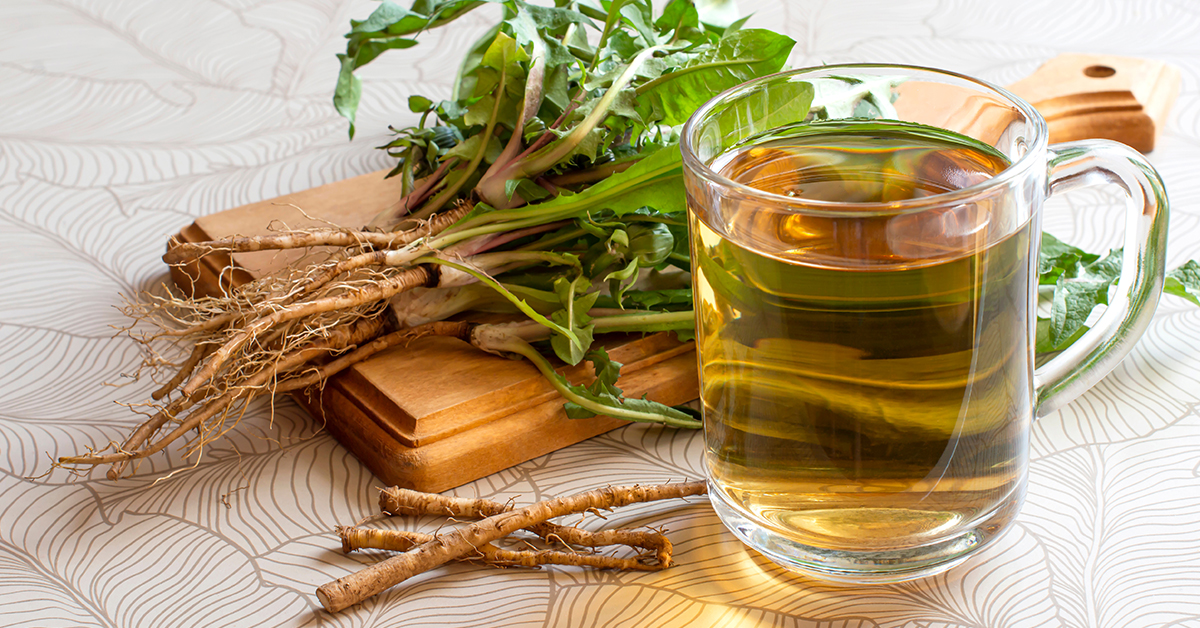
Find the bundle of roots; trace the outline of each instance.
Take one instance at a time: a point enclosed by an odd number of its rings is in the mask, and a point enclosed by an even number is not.
[[[521,508],[482,499],[469,499],[431,494],[394,487],[380,492],[380,507],[384,515],[431,515],[448,517],[454,521],[475,521],[451,532],[432,535],[408,531],[372,528],[361,525],[341,527],[337,529],[345,554],[365,548],[398,552],[393,556],[316,589],[317,597],[325,608],[333,613],[361,602],[416,575],[452,561],[476,562],[502,568],[513,567],[535,568],[552,564],[615,570],[658,571],[672,566],[672,545],[661,530],[614,529],[595,531],[553,523],[549,520],[571,514],[591,513],[604,518],[599,512],[632,504],[703,495],[708,491],[703,480],[648,486],[613,486],[543,501]],[[524,548],[506,550],[495,543],[521,530],[526,534],[515,541]],[[603,550],[622,546],[634,549],[634,556],[615,556]]]
[[[155,331],[145,332],[142,324],[124,330],[142,344],[147,354],[142,366],[154,372],[157,381],[166,380],[139,409],[149,417],[124,441],[80,455],[59,458],[55,466],[80,471],[99,465],[112,465],[107,476],[115,481],[139,461],[194,433],[184,448],[184,457],[199,456],[203,447],[235,427],[255,397],[318,387],[329,377],[385,349],[428,335],[455,336],[471,342],[477,327],[463,322],[438,321],[402,328],[389,313],[388,301],[396,295],[418,287],[441,287],[475,280],[464,272],[422,261],[433,257],[464,259],[458,250],[434,251],[421,242],[450,226],[470,210],[463,204],[404,230],[391,232],[326,228],[196,243],[172,243],[163,260],[172,265],[186,265],[208,254],[336,246],[326,260],[302,265],[231,288],[220,296],[151,296],[129,304],[125,310],[136,322],[153,324]],[[187,359],[175,363],[161,356],[163,340],[183,349]],[[478,256],[473,266],[487,273],[487,254]]]

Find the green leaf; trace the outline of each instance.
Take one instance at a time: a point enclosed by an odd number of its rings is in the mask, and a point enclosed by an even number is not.
[[[769,90],[762,89],[746,95],[742,103],[731,107],[714,111],[713,118],[723,138],[729,141],[737,141],[750,135],[804,120],[809,114],[815,94],[811,81],[795,80],[777,84]]]
[[[597,394],[610,394],[616,396],[622,395],[623,391],[616,386],[623,364],[612,360],[604,347],[598,347],[587,354],[587,358],[592,364],[596,380],[589,386],[589,390]]]
[[[682,186],[681,155],[675,146],[654,152],[623,172],[615,174],[578,193],[572,194],[564,193],[554,199],[524,209],[524,212],[545,212],[561,207],[579,208],[570,215],[581,216],[587,212],[608,209],[618,216],[633,212],[643,207],[651,207],[661,213],[672,213],[686,210],[685,194]]]
[[[491,117],[492,111],[495,105],[495,96],[489,93],[483,96],[467,108],[463,116],[463,123],[469,127],[474,126],[484,126]],[[496,81],[490,81],[486,88],[491,89],[497,86]]]
[[[1068,272],[1064,273],[1065,277],[1093,281],[1106,281],[1110,283],[1115,282],[1120,276],[1123,264],[1123,249],[1119,248],[1110,251],[1105,257],[1098,259],[1096,255],[1084,254],[1081,258],[1086,263],[1076,265]]]
[[[689,329],[680,329],[674,330],[678,341],[684,343],[695,340],[695,331],[693,327]]]
[[[1073,280],[1061,275],[1055,289],[1051,310],[1050,325],[1047,341],[1054,350],[1064,349],[1080,330],[1084,328],[1085,322],[1095,307],[1109,302],[1107,296],[1111,280]]]
[[[504,33],[498,32],[480,60],[480,65],[499,71],[504,70],[511,63],[529,60],[528,53],[517,44],[516,40]]]
[[[549,61],[543,85],[544,98],[542,111],[546,111],[548,103],[553,105],[553,114],[551,119],[566,110],[570,103],[570,93],[569,88],[571,72],[571,67],[563,63],[558,63],[551,65]],[[553,44],[547,47],[552,50],[561,47],[557,44]],[[528,124],[525,129],[527,133],[531,130]]]
[[[688,413],[645,398],[639,399],[621,398],[608,394],[599,395],[584,391],[579,394],[595,403],[598,407],[599,412],[570,402],[563,405],[568,417],[574,419],[589,418],[601,413],[619,418],[628,418],[617,411],[632,412],[644,415],[654,415],[674,421],[669,425],[698,429],[703,425]],[[645,422],[667,422],[661,420]]]
[[[639,268],[639,263],[638,259],[634,258],[622,269],[610,272],[602,279],[608,282],[609,288],[609,292],[618,305],[618,307],[622,307],[623,295],[625,291],[636,279]]]
[[[612,33],[606,42],[605,51],[602,55],[602,58],[610,58],[614,57],[625,60],[631,59],[644,48],[635,40],[634,36],[623,30],[619,30]]]
[[[683,270],[691,272],[690,245],[688,228],[686,223],[682,224],[667,223],[667,227],[671,232],[673,236],[673,250],[664,264],[673,265]]]
[[[653,290],[629,290],[624,295],[624,301],[630,306],[639,309],[651,310],[656,309],[668,310],[691,309],[693,303],[692,290],[685,288],[677,289]],[[618,306],[615,300],[608,296],[602,296],[597,302],[597,307],[607,307],[614,308]]]
[[[646,41],[644,47],[655,46],[658,42],[658,38],[653,26],[651,4],[646,0],[628,0],[617,9],[623,21],[633,27],[636,32]],[[616,9],[615,5],[610,11]]]
[[[1043,233],[1038,258],[1039,283],[1043,285],[1052,285],[1056,283],[1059,275],[1072,273],[1079,262],[1089,263],[1099,259],[1099,255],[1089,254],[1081,249],[1065,243],[1048,233]]]
[[[567,27],[572,24],[592,25],[591,21],[581,13],[570,9],[557,7],[545,7],[526,3],[520,0],[516,0],[514,4],[517,10],[513,16],[505,22],[512,28],[514,37],[521,46],[528,46],[536,40],[548,41],[552,39],[558,41],[554,36],[564,34]]]
[[[353,74],[357,69],[369,63],[387,50],[408,48],[417,44],[416,40],[402,36],[416,33],[428,28],[449,23],[476,7],[493,0],[416,0],[411,10],[399,6],[389,0],[385,0],[366,20],[360,21],[351,20],[352,30],[346,36],[348,40],[346,53],[337,55],[340,64],[340,68],[333,98],[335,110],[349,122],[349,138],[354,138],[356,113],[361,98],[362,82]],[[459,80],[463,80],[463,72],[459,71]]]
[[[603,406],[634,410],[654,414],[665,414],[674,418],[693,417],[690,413],[645,399],[634,399],[622,398],[623,390],[616,386],[623,364],[612,360],[603,347],[598,347],[586,353],[586,359],[591,362],[595,378],[589,386],[571,386],[574,391],[584,397]],[[568,417],[574,419],[589,418],[597,415],[595,409],[586,408],[576,403],[569,402],[563,405]]]
[[[469,137],[452,148],[442,153],[442,160],[446,159],[450,157],[457,157],[465,162],[471,160],[478,151],[483,138],[482,134],[476,134]],[[485,158],[490,164],[499,154],[503,148],[498,137],[493,135],[489,140],[485,152]]]
[[[526,202],[532,202],[546,198],[550,196],[550,192],[532,181],[528,179],[521,179],[511,180],[505,181],[505,194],[507,199],[511,200],[517,194]]]
[[[1039,328],[1038,351],[1057,351],[1065,348],[1077,340],[1087,328],[1084,323],[1096,307],[1107,304],[1109,288],[1120,278],[1123,258],[1122,249],[1113,249],[1103,259],[1061,242],[1048,234],[1043,234],[1044,246],[1039,260],[1040,282],[1045,285],[1053,278],[1054,291],[1051,300],[1051,316]]]
[[[354,60],[346,55],[340,54],[338,56],[341,66],[333,99],[333,103],[338,113],[349,121],[349,138],[353,139],[355,131],[356,112],[361,96],[361,81],[353,73],[355,67]]]
[[[460,65],[451,94],[451,101],[453,102],[473,96],[476,92],[478,78],[477,73],[484,55],[500,30],[501,25],[497,24],[487,31],[473,44]]]
[[[408,105],[411,112],[418,113],[422,113],[429,110],[433,106],[433,102],[428,98],[418,95],[410,95],[408,99]]]
[[[467,111],[467,107],[456,101],[448,100],[444,100],[438,102],[435,108],[439,118],[448,123],[464,117]]]
[[[352,40],[348,50],[348,54],[354,54],[355,69],[365,66],[386,50],[395,49],[406,49],[414,46],[418,43],[413,39],[390,35],[379,38],[364,38],[360,40]]]
[[[655,27],[665,33],[672,33],[671,40],[676,41],[704,42],[708,40],[706,34],[700,26],[700,20],[696,5],[690,0],[671,0],[664,9],[662,14],[655,22]]]
[[[717,45],[695,56],[683,68],[661,76],[639,87],[638,92],[639,109],[644,119],[661,119],[662,123],[673,126],[683,123],[701,105],[717,93],[753,78],[776,72],[782,67],[795,43],[791,38],[764,29],[749,29],[738,31],[723,39]]]
[[[564,407],[569,418],[581,418],[601,414],[632,421],[655,423],[696,429],[702,427],[701,423],[687,413],[646,399],[631,399],[619,397],[608,392],[597,393],[584,386],[573,385],[561,374],[556,371],[547,359],[526,342],[518,337],[509,336],[494,340],[482,348],[489,350],[516,353],[529,359],[550,382],[569,401]]]
[[[905,79],[901,77],[885,77],[870,76],[864,77],[850,76],[832,77],[828,80],[817,83],[812,107],[813,119],[818,120],[839,119],[855,117],[897,119],[898,115],[892,104],[892,90]]]
[[[723,33],[725,35],[729,35],[737,31],[742,29],[751,16],[750,14],[734,21],[724,28]],[[706,26],[709,22],[705,22]]]
[[[593,343],[593,327],[589,325],[578,326],[570,325],[574,335],[574,339],[562,334],[554,334],[551,338],[551,345],[556,355],[567,364],[576,365],[582,360],[587,350]],[[569,324],[566,310],[558,310],[551,315],[551,320],[566,328]]]
[[[410,11],[388,0],[384,0],[366,20],[361,21],[351,20],[352,28],[351,33],[370,33],[383,31],[393,26],[398,26],[396,33],[410,33],[422,27],[431,20],[428,16]]]
[[[555,352],[563,361],[573,365],[578,363],[592,344],[593,330],[588,313],[600,295],[596,292],[587,293],[592,284],[585,276],[578,275],[572,279],[560,278],[554,282],[554,290],[563,308],[553,313],[550,319],[569,331],[569,334],[555,334],[551,339],[551,345]]]
[[[1164,292],[1187,299],[1196,305],[1200,305],[1200,264],[1196,260],[1191,260],[1166,274]]]
[[[675,239],[668,225],[660,223],[634,224],[627,229],[629,237],[628,250],[626,254],[626,258],[636,258],[643,267],[651,267],[660,264],[672,253],[675,243]]]

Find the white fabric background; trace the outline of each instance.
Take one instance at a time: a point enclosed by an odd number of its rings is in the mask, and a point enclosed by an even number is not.
[[[676,546],[678,566],[661,574],[598,573],[560,567],[531,571],[455,566],[428,573],[336,617],[318,612],[313,587],[360,566],[367,558],[342,556],[331,529],[374,512],[376,479],[336,442],[318,431],[290,400],[257,406],[235,435],[209,449],[200,464],[164,456],[121,483],[46,472],[49,459],[122,436],[139,418],[113,402],[147,398],[152,384],[127,380],[140,358],[132,341],[112,337],[120,298],[167,279],[159,256],[166,238],[193,218],[391,165],[378,150],[388,123],[405,123],[407,95],[444,96],[463,49],[490,21],[481,14],[423,37],[420,47],[387,54],[366,70],[359,139],[350,143],[329,102],[349,17],[365,18],[374,3],[342,0],[0,0],[0,626],[625,626],[1018,627],[1199,627],[1200,603],[1200,310],[1170,297],[1135,352],[1092,392],[1035,426],[1029,499],[1014,531],[969,564],[929,581],[877,588],[836,587],[789,576],[735,542],[703,502],[629,508],[615,522],[664,524]],[[859,60],[935,65],[1007,84],[1059,52],[1103,52],[1165,59],[1183,70],[1183,91],[1152,159],[1166,180],[1172,199],[1170,262],[1200,257],[1200,4],[1194,0],[758,0],[741,2],[756,13],[749,25],[779,29],[798,40],[793,66]],[[701,477],[699,435],[633,425],[462,487],[456,493],[522,501],[610,484]],[[1083,246],[1101,250],[1120,239],[1114,196],[1091,190],[1055,202],[1046,219],[1048,231]]]

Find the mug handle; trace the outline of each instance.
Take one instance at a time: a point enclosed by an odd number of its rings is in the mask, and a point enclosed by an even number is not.
[[[1160,176],[1140,153],[1120,143],[1104,140],[1085,140],[1049,146],[1049,194],[1105,183],[1114,183],[1126,191],[1128,198],[1122,266],[1114,297],[1096,323],[1074,343],[1034,370],[1036,416],[1042,417],[1064,406],[1108,374],[1128,353],[1150,324],[1163,288],[1168,216],[1168,199]]]

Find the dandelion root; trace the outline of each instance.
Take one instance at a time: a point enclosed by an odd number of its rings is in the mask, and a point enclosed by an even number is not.
[[[645,561],[640,557],[619,557],[552,550],[513,550],[501,549],[490,543],[480,546],[475,553],[460,556],[454,560],[468,562],[479,561],[499,567],[528,567],[533,568],[549,564],[590,567],[602,569],[652,571],[659,571],[670,566],[670,542],[660,535],[665,546],[668,560]],[[404,552],[424,543],[435,542],[436,536],[416,532],[374,529],[358,527],[340,527],[336,530],[343,543],[343,552],[348,553],[361,549],[377,549]]]
[[[415,575],[477,551],[481,547],[520,529],[560,516],[597,509],[611,509],[629,504],[698,495],[706,492],[705,482],[698,481],[676,484],[611,487],[545,501],[494,515],[421,544],[408,551],[317,588],[316,595],[326,609],[334,613],[369,598]]]
[[[473,499],[425,493],[393,486],[380,492],[380,508],[384,513],[411,515],[439,515],[460,519],[476,519],[493,516],[512,510],[514,506],[483,499]],[[523,528],[549,542],[556,542],[569,547],[599,547],[622,545],[650,550],[658,553],[660,562],[669,563],[670,545],[662,535],[646,531],[628,530],[608,530],[597,532],[543,521]]]

